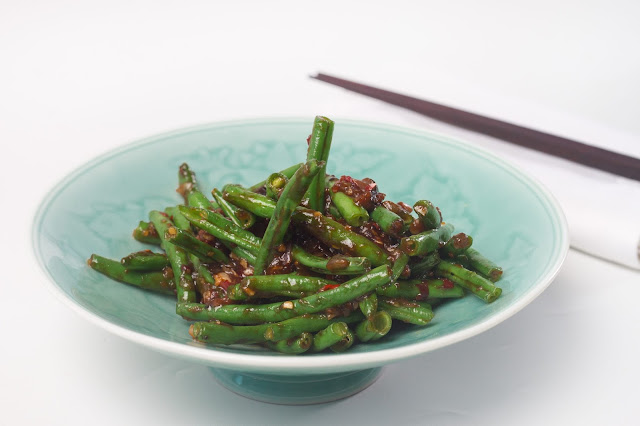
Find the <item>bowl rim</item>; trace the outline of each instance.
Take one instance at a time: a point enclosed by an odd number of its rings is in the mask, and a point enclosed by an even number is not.
[[[225,127],[304,124],[309,122],[309,118],[295,117],[232,120],[215,122],[186,127],[158,134],[122,145],[97,156],[72,171],[52,186],[36,209],[31,229],[32,254],[40,267],[47,288],[60,300],[83,318],[111,333],[154,350],[214,367],[251,372],[286,374],[342,372],[375,367],[413,357],[460,342],[490,329],[517,313],[542,293],[556,277],[567,255],[569,247],[569,236],[566,218],[559,203],[550,191],[536,179],[530,176],[501,158],[471,143],[437,132],[421,129],[388,124],[338,118],[334,120],[342,125],[357,126],[428,138],[444,144],[464,149],[502,169],[525,184],[545,206],[548,213],[555,220],[552,226],[556,229],[554,251],[550,254],[545,272],[532,287],[518,299],[500,311],[477,323],[456,332],[395,348],[380,349],[362,353],[318,354],[311,356],[263,355],[259,352],[243,354],[221,351],[212,346],[191,345],[146,335],[112,323],[74,302],[57,284],[53,276],[46,266],[38,239],[42,222],[52,201],[76,178],[97,164],[141,146],[179,135]]]

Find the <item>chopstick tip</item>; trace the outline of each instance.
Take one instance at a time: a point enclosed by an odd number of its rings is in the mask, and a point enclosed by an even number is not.
[[[326,81],[326,79],[331,78],[335,78],[328,74],[326,74],[322,72],[316,72],[315,74],[309,75],[310,78],[322,81]]]

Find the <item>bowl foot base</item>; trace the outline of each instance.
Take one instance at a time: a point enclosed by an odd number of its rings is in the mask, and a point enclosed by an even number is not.
[[[226,388],[244,397],[268,403],[290,405],[303,405],[324,403],[337,400],[351,396],[365,389],[376,381],[381,372],[381,368],[375,368],[348,372],[311,375],[278,375],[240,372],[223,369],[211,368],[216,380]]]

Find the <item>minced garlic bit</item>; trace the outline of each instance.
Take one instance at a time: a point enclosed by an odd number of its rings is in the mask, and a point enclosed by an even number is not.
[[[294,307],[293,302],[291,301],[286,301],[282,303],[281,307],[284,309],[293,309]]]
[[[269,340],[273,339],[274,335],[274,332],[272,328],[270,326],[264,333],[264,335],[265,339]]]
[[[229,275],[225,272],[221,272],[219,273],[214,275],[215,284],[216,286],[220,286],[224,284],[228,284],[231,283],[231,279]]]

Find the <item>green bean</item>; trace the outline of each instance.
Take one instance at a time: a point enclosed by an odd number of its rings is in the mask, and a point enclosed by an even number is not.
[[[265,345],[269,348],[276,351],[287,354],[300,354],[306,352],[310,348],[313,343],[313,335],[308,332],[304,332],[299,336],[293,339],[281,340],[277,342],[265,342]]]
[[[189,194],[193,191],[197,190],[197,184],[194,171],[193,173],[190,169],[187,163],[182,163],[179,168],[178,173],[179,186],[176,190],[179,194],[183,196],[185,203],[187,203]]]
[[[121,263],[128,271],[146,271],[161,270],[170,264],[165,253],[155,253],[150,250],[143,250],[127,255],[121,259]]]
[[[502,268],[500,267],[473,248],[468,248],[465,253],[469,260],[469,267],[493,282],[499,281],[502,276],[503,272]]]
[[[371,319],[378,309],[378,302],[377,293],[373,292],[367,296],[359,302],[359,307],[366,319]]]
[[[426,230],[438,228],[441,226],[442,218],[440,211],[428,200],[419,200],[413,205],[414,210],[417,214],[421,220]]]
[[[502,291],[501,288],[497,287],[489,280],[474,272],[467,269],[460,265],[445,261],[441,261],[436,268],[437,273],[442,277],[447,278],[470,291],[478,297],[488,303],[495,301],[500,295]]]
[[[193,234],[190,221],[182,214],[177,206],[165,209],[165,211],[172,219],[176,227],[174,234],[174,229],[169,228],[165,237],[174,244],[181,247],[191,255],[190,259],[194,264],[194,256],[205,262],[217,262],[228,263],[230,258],[221,250],[206,243],[196,238]]]
[[[205,300],[209,298],[215,286],[215,280],[207,267],[203,265],[199,257],[193,253],[189,253],[189,260],[193,265],[197,274],[193,277],[196,288]],[[182,232],[191,234],[192,230],[190,222],[182,214],[176,206],[165,209],[166,213],[171,216],[176,227]],[[214,254],[217,253],[216,257],[225,262],[228,261],[227,256],[219,250],[212,247],[205,243],[197,240],[204,245],[203,252],[206,253],[210,250],[209,247],[214,249]],[[195,188],[190,195],[198,192]],[[207,254],[206,258],[210,257]]]
[[[390,280],[391,282],[395,282],[397,279],[403,275],[410,259],[410,257],[405,253],[401,252],[400,254],[394,263],[392,267],[392,274]]]
[[[309,139],[309,144],[307,154],[307,162],[311,160],[321,161],[325,162],[319,166],[320,170],[309,186],[307,193],[307,197],[309,200],[309,207],[314,210],[324,213],[325,180],[326,169],[326,165],[329,155],[334,127],[334,122],[326,117],[316,115],[311,135]]]
[[[250,232],[234,224],[219,214],[208,210],[183,206],[179,206],[180,212],[195,226],[222,240],[228,241],[237,245],[253,253],[257,253],[261,243],[261,239]]]
[[[251,265],[255,265],[256,259],[255,251],[256,253],[258,249],[250,251],[239,246],[237,246],[232,248],[231,253],[240,258],[244,259]]]
[[[216,187],[212,191],[213,197],[224,213],[234,224],[245,229],[249,229],[255,222],[256,219],[254,214],[238,208],[224,199],[221,192]]]
[[[369,239],[361,235],[347,229],[338,222],[311,210],[302,208],[298,208],[292,219],[298,224],[302,225],[312,235],[327,245],[339,250],[352,256],[365,257],[370,261],[373,266],[388,264],[387,254],[382,249]]]
[[[386,335],[389,331],[391,329],[392,321],[390,314],[385,311],[377,311],[372,317],[371,319],[366,319],[358,324],[355,329],[355,333],[360,341],[365,342],[373,340],[377,340]]]
[[[325,184],[328,190],[333,204],[337,209],[341,217],[351,226],[362,226],[369,218],[369,212],[361,206],[357,205],[351,197],[341,191],[334,191],[333,188],[338,179],[333,176],[327,176],[325,179]]]
[[[245,240],[255,245],[259,246],[261,242],[260,238],[255,236],[251,232],[236,225],[218,213],[203,209],[195,209],[190,207],[178,206],[178,208],[183,215],[195,226],[197,226],[193,223],[199,221],[191,219],[198,216],[198,219],[203,219],[221,229],[228,232],[233,233]]]
[[[333,323],[324,329],[317,332],[314,336],[312,350],[315,352],[319,352],[341,342],[350,332],[348,324],[345,322],[341,321]]]
[[[383,231],[391,235],[398,237],[403,233],[405,229],[405,225],[401,217],[386,208],[382,206],[378,206],[371,212],[371,219],[375,222],[381,227]]]
[[[342,219],[342,216],[338,209],[337,209],[335,205],[331,204],[330,204],[327,213],[334,219]]]
[[[410,264],[410,278],[425,278],[435,267],[440,261],[440,257],[438,251],[433,252],[428,254],[423,257],[418,259],[415,263]]]
[[[221,207],[214,201],[208,200],[204,194],[200,190],[195,177],[195,173],[189,167],[187,163],[184,163],[180,166],[178,174],[179,180],[179,185],[176,191],[182,195],[185,201],[185,204],[194,207],[215,209]]]
[[[151,211],[149,215],[151,221],[157,230],[161,240],[161,245],[166,253],[172,267],[178,302],[195,302],[196,298],[195,287],[195,283],[191,275],[191,266],[189,262],[187,254],[182,248],[178,247],[167,241],[164,238],[168,230],[173,224],[169,218],[164,214],[158,211]]]
[[[169,227],[164,237],[165,239],[173,244],[182,248],[187,252],[197,257],[206,263],[211,262],[217,262],[228,263],[229,259],[226,254],[219,249],[208,244],[198,239],[191,233],[175,227]]]
[[[288,275],[258,275],[246,277],[238,283],[228,288],[228,296],[231,301],[247,300],[257,298],[265,298],[277,296],[298,297],[304,297],[314,293],[326,286],[336,284],[335,282],[318,277],[295,275],[292,274]]]
[[[311,332],[319,331],[334,323],[351,323],[361,321],[363,318],[361,312],[353,312],[346,316],[338,317],[330,316],[325,314],[313,315],[305,315],[288,320],[276,323],[266,324],[266,328],[264,334],[265,339],[269,341],[278,341],[294,337],[304,331]]]
[[[215,279],[208,268],[201,261],[196,255],[190,253],[189,258],[195,269],[194,281],[196,288],[201,295],[203,301],[209,302],[216,289]],[[192,186],[186,198],[187,205],[191,207],[205,209],[219,209],[220,207],[215,200],[209,200],[200,190],[197,184]],[[186,232],[191,230],[191,224],[176,206],[166,210],[173,218],[176,226]],[[216,256],[222,259],[227,257],[224,253],[216,249]],[[228,242],[220,239],[223,244]]]
[[[196,288],[201,295],[203,300],[208,300],[210,295],[213,290],[215,286],[215,280],[213,276],[207,267],[195,256],[191,256],[190,259],[194,267],[197,272],[193,277]]]
[[[91,268],[107,276],[112,279],[144,289],[170,294],[175,293],[175,283],[162,272],[158,271],[137,271],[127,270],[120,262],[113,260],[94,254],[93,253],[87,263]]]
[[[138,226],[134,230],[132,236],[138,241],[145,243],[151,244],[160,245],[160,239],[156,230],[153,224],[144,221],[140,221]]]
[[[278,173],[283,175],[287,177],[287,178],[291,178],[293,175],[297,170],[304,163],[299,163],[291,166],[278,172]],[[256,192],[266,185],[267,181],[268,180],[264,180],[262,181],[257,183],[248,188],[248,190],[252,192]]]
[[[330,258],[325,258],[313,255],[307,252],[300,247],[293,245],[291,252],[293,259],[302,265],[309,267],[314,272],[331,275],[354,275],[368,272],[371,268],[371,263],[366,257],[349,257],[341,255],[335,255]]]
[[[411,280],[404,280],[392,282],[380,287],[376,290],[379,295],[392,298],[402,298],[420,301],[430,297],[435,298],[459,298],[464,296],[464,290],[459,286],[454,284],[451,280],[445,279],[426,279],[418,280],[415,279]]]
[[[198,191],[192,191],[189,195],[187,205],[192,207],[199,208],[210,209],[214,210],[217,209],[221,209],[220,205],[214,200],[209,199],[202,193]]]
[[[473,238],[463,233],[459,233],[452,236],[440,250],[441,256],[446,259],[452,259],[466,252],[472,244]]]
[[[289,180],[284,174],[280,173],[274,173],[269,176],[265,185],[266,191],[266,196],[274,200],[278,200]]]
[[[407,210],[401,205],[388,200],[383,201],[381,205],[388,210],[394,213],[400,217],[403,221],[405,227],[408,227],[412,223],[414,219],[410,212],[410,209],[407,205]]]
[[[382,311],[386,312],[394,319],[417,325],[426,325],[433,319],[434,315],[430,305],[402,299],[381,298],[379,302],[379,306]]]
[[[244,188],[242,186],[234,184],[227,184],[222,189],[223,197],[236,206],[251,212],[259,217],[270,219],[275,209],[276,202],[272,199]]]
[[[189,166],[185,163],[180,166],[178,175],[179,179],[179,186],[177,192],[183,195],[186,204],[192,207],[210,209],[216,209],[221,207],[216,202],[208,199],[200,190],[195,177],[195,173],[190,170]]]
[[[338,353],[344,352],[352,346],[355,340],[354,336],[351,330],[347,329],[346,333],[340,341],[329,347],[333,352]]]
[[[278,247],[282,242],[291,220],[291,216],[302,199],[310,184],[322,167],[323,163],[312,159],[298,169],[291,179],[289,180],[276,204],[273,214],[270,220],[261,242],[260,248],[256,256],[256,262],[254,266],[254,273],[259,275],[266,273],[266,268],[273,258]]]
[[[450,238],[454,227],[450,224],[446,224],[441,227],[408,237],[401,238],[401,249],[410,256],[422,256],[436,250]]]

